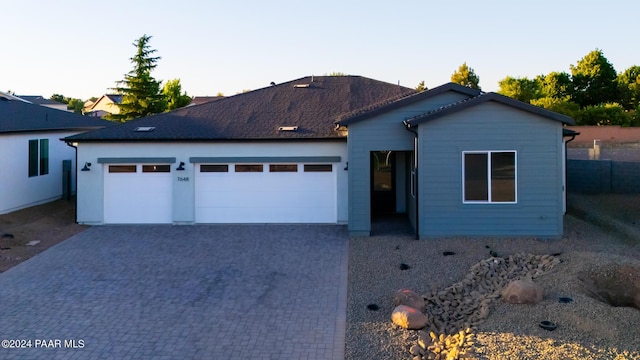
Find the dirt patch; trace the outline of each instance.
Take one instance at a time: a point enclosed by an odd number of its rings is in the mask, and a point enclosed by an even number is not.
[[[89,227],[75,224],[75,200],[59,200],[49,203],[20,210],[7,214],[0,215],[0,273],[38,254],[52,246],[88,228]],[[29,247],[26,243],[40,241],[35,245]]]
[[[634,307],[640,310],[640,267],[631,265],[612,263],[579,274],[578,277],[585,293],[593,298],[615,307]]]

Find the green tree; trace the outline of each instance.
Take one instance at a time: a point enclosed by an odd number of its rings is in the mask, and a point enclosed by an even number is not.
[[[507,77],[499,81],[499,88],[498,93],[524,102],[529,102],[540,97],[541,93],[541,88],[540,83],[536,80],[531,80],[525,77],[521,78],[516,78],[508,76]]]
[[[613,102],[617,100],[617,75],[614,68],[604,55],[602,50],[596,49],[585,56],[574,65],[570,65],[573,87],[572,100],[577,103],[582,107],[604,103]]]
[[[415,89],[418,91],[424,91],[428,90],[428,89],[425,84],[425,82],[426,81],[422,80]]]
[[[626,110],[635,110],[640,104],[640,66],[634,65],[618,75],[617,81],[621,104]]]
[[[476,74],[473,68],[468,67],[465,61],[458,69],[458,70],[453,73],[451,77],[451,82],[455,83],[475,89],[481,90],[479,83],[479,78]]]
[[[158,51],[155,49],[151,49],[149,43],[151,37],[145,34],[132,44],[137,50],[135,55],[130,59],[134,66],[132,70],[126,74],[124,80],[117,82],[118,86],[112,89],[123,96],[122,103],[118,105],[120,110],[120,114],[113,114],[108,116],[109,119],[121,121],[123,122],[132,119],[146,116],[151,114],[163,112],[166,108],[166,101],[160,90],[161,82],[151,76],[151,72],[156,68],[157,63],[162,57],[155,57],[152,55]]]
[[[541,88],[541,92],[544,97],[549,97],[559,99],[564,99],[568,100],[572,91],[572,87],[571,76],[565,72],[552,72],[546,75],[539,75],[536,79],[539,83]]]
[[[569,116],[573,118],[577,118],[580,113],[580,108],[578,104],[572,102],[567,99],[562,99],[550,97],[545,97],[533,100],[530,103],[533,105],[537,106],[556,112]]]
[[[67,98],[60,94],[53,94],[50,98],[50,100],[56,101],[58,102],[67,104],[68,102]]]
[[[69,110],[73,110],[74,113],[78,113],[81,114],[84,107],[84,103],[81,99],[66,97],[60,94],[53,94],[50,98],[50,100],[56,101],[62,103],[67,104],[67,109]]]
[[[625,111],[621,105],[616,103],[604,103],[606,104],[601,104],[584,107],[575,118],[577,123],[580,125],[596,125],[600,126],[605,125],[612,125],[631,126],[633,118],[631,114]]]
[[[181,86],[180,79],[174,79],[166,82],[162,90],[162,93],[165,99],[167,105],[166,110],[168,111],[172,110],[186,106],[190,103],[191,99],[185,91],[183,94]]]
[[[67,105],[68,105],[68,109],[72,109],[75,113],[82,113],[84,107],[84,103],[81,99],[73,98],[74,99],[70,99]]]

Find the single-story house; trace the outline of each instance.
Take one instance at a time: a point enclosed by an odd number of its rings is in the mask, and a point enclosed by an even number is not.
[[[83,109],[83,113],[88,116],[97,117],[104,117],[111,114],[119,114],[120,110],[121,109],[117,106],[122,103],[123,95],[117,94],[104,94],[98,99],[94,102],[87,106]]]
[[[205,223],[324,223],[347,224],[351,236],[370,236],[372,219],[379,214],[406,213],[418,237],[524,235],[559,238],[563,232],[565,146],[563,140],[563,124],[574,124],[571,118],[493,93],[487,93],[450,83],[424,92],[358,76],[312,76],[185,108],[66,138],[78,147],[78,167],[91,163],[90,171],[78,171],[78,223],[87,224],[150,223],[184,224]]]
[[[13,211],[59,199],[64,193],[71,194],[75,191],[75,149],[67,145],[59,139],[87,131],[105,127],[112,124],[104,120],[86,117],[69,112],[29,103],[0,93],[0,175],[0,214],[8,213]],[[67,172],[63,171],[63,163],[68,168]]]

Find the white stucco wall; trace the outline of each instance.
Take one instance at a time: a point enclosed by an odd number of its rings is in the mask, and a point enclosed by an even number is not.
[[[75,168],[75,150],[58,139],[76,134],[78,132],[28,132],[30,133],[0,134],[0,193],[0,214],[7,213],[58,199],[62,196],[62,160],[72,160],[72,173]],[[49,139],[49,174],[29,177],[29,141],[33,139]],[[72,189],[75,189],[75,174],[72,174]]]
[[[340,156],[341,163],[334,163],[337,174],[338,207],[337,212],[339,223],[347,223],[348,215],[347,192],[348,171],[343,170],[348,160],[346,142],[291,142],[198,143],[79,143],[78,148],[78,167],[82,167],[86,161],[92,163],[91,171],[82,172],[78,170],[77,210],[79,223],[88,224],[104,224],[104,177],[102,164],[97,163],[99,158],[176,158],[176,163],[172,165],[174,201],[173,208],[174,223],[189,223],[194,222],[195,166],[188,160],[192,157],[282,157],[305,156],[309,157],[328,156]],[[185,162],[185,171],[175,172],[179,162]],[[178,181],[178,177],[192,179],[189,181]]]

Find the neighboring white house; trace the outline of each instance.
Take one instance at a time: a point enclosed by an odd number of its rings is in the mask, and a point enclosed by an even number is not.
[[[6,213],[55,200],[61,197],[63,192],[63,183],[69,182],[69,188],[73,191],[75,184],[75,168],[76,150],[59,139],[89,130],[101,128],[112,124],[103,120],[83,116],[64,111],[56,110],[22,101],[6,96],[0,96],[0,170],[0,214]],[[63,160],[70,160],[71,170],[69,177],[63,181]]]

